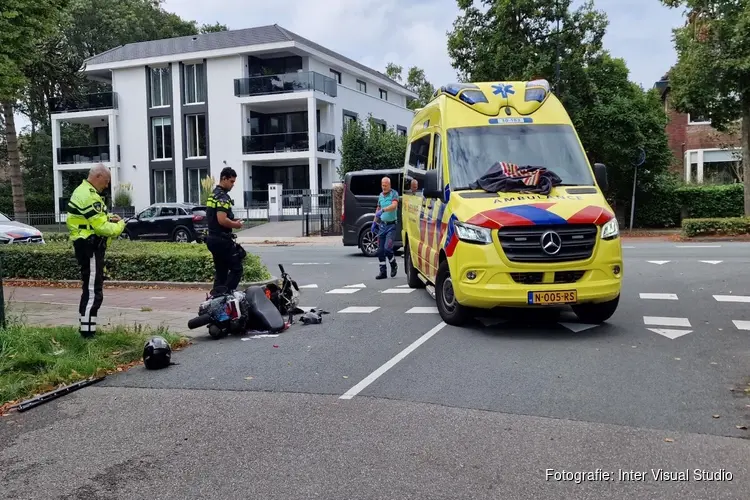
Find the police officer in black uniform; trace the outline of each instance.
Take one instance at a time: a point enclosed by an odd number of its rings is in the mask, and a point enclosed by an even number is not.
[[[228,193],[234,186],[237,176],[236,171],[230,167],[226,167],[221,171],[219,183],[207,200],[208,234],[206,240],[207,247],[212,254],[215,268],[215,276],[211,295],[215,296],[224,293],[232,293],[238,287],[243,275],[243,263],[246,253],[242,247],[234,241],[236,237],[232,230],[242,228],[242,222],[234,218],[232,207],[234,203]]]

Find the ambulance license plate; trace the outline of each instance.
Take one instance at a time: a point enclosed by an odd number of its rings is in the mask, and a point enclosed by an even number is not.
[[[541,305],[568,304],[577,302],[577,290],[568,290],[566,291],[550,291],[536,292],[532,291],[528,292],[528,304]]]

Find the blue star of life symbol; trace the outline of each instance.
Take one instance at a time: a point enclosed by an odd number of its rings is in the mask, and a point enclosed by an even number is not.
[[[496,84],[492,86],[493,90],[493,94],[496,95],[500,94],[503,98],[507,98],[509,94],[513,94],[515,93],[513,89],[512,85],[506,84]]]

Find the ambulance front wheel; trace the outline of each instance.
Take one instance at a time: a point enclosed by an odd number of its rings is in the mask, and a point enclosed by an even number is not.
[[[572,307],[573,311],[582,323],[593,324],[601,324],[608,320],[615,312],[619,303],[619,295],[614,299],[606,302],[574,305]]]
[[[448,324],[454,326],[461,326],[465,324],[469,318],[468,308],[459,304],[456,300],[447,260],[443,260],[440,264],[438,269],[435,286],[436,304],[440,315],[443,321]]]

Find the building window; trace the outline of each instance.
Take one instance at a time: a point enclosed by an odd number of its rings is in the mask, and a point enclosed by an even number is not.
[[[172,141],[171,118],[167,117],[156,117],[152,119],[152,160],[165,160],[172,159]]]
[[[175,202],[175,189],[174,170],[154,170],[153,175],[154,197],[155,203],[166,203]]]
[[[407,130],[406,128],[399,125],[397,127],[397,134],[400,136],[404,136],[404,138],[407,134]]]
[[[380,97],[382,99],[387,101],[388,99],[388,95],[387,91],[383,89],[379,89]]]
[[[206,119],[205,114],[199,114],[197,115],[187,115],[185,129],[187,149],[186,158],[206,157]]]
[[[184,100],[185,104],[191,104],[204,103],[206,100],[205,77],[205,66],[202,62],[197,64],[192,64],[184,65],[183,79],[184,81]]]
[[[710,122],[710,118],[699,115],[701,114],[693,113],[688,113],[688,123],[691,124],[709,124]]]
[[[194,203],[198,204],[202,203],[201,197],[201,181],[208,176],[208,168],[191,168],[187,170],[188,198],[188,203]]]
[[[170,67],[162,67],[160,68],[151,68],[150,83],[151,107],[163,107],[170,106],[171,102],[171,90]]]
[[[338,82],[336,83],[341,84],[342,82],[342,77],[341,73],[335,70],[331,69],[330,68],[330,73],[332,78],[333,78]]]
[[[376,127],[382,131],[385,132],[387,127],[385,122],[381,120],[373,119],[374,125]]]
[[[345,110],[343,113],[343,125],[344,129],[351,123],[356,121],[357,119],[357,114],[352,112],[349,112]]]
[[[366,93],[367,91],[367,86],[366,82],[359,80],[357,80],[358,90],[361,92]]]

